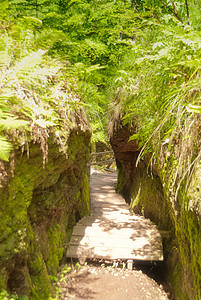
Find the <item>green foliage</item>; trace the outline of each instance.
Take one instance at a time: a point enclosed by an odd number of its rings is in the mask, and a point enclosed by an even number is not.
[[[154,138],[164,141],[170,140],[173,132],[179,121],[181,125],[190,112],[199,112],[199,105],[200,91],[200,69],[201,41],[199,32],[189,28],[184,28],[176,24],[173,26],[148,22],[143,32],[142,38],[136,40],[129,57],[125,57],[124,61],[120,66],[117,77],[114,82],[114,88],[120,95],[117,102],[121,105],[124,116],[124,124],[134,121],[137,127],[137,135],[132,136],[131,139],[139,138],[141,147],[145,150],[145,145],[149,151]]]
[[[163,190],[170,208],[170,214],[174,224],[177,238],[177,243],[182,267],[178,273],[177,284],[177,296],[182,299],[200,299],[200,262],[199,258],[200,248],[199,240],[200,232],[200,202],[198,196],[195,200],[187,197],[189,186],[196,169],[200,169],[199,163],[201,155],[200,146],[200,99],[201,67],[200,63],[201,53],[200,22],[199,15],[197,14],[198,25],[190,14],[190,26],[184,19],[184,11],[180,6],[179,14],[182,19],[182,23],[171,14],[164,14],[155,21],[146,21],[141,29],[140,38],[136,38],[129,55],[125,56],[119,67],[117,75],[113,82],[113,93],[111,97],[115,103],[114,116],[118,107],[121,112],[117,117],[122,116],[119,125],[130,125],[136,132],[130,139],[138,139],[140,155],[136,163],[145,154],[145,164],[147,158],[151,157],[152,161],[157,167],[163,186]],[[149,189],[142,203],[146,205],[148,198],[147,208],[153,207],[158,216],[161,216],[159,207],[154,199],[154,205],[150,205]],[[139,201],[137,191],[133,200]],[[135,179],[135,188],[140,187]],[[180,287],[178,278],[183,281]],[[197,1],[196,12],[200,5]],[[147,155],[147,151],[153,155]],[[200,185],[196,184],[198,190]],[[188,282],[188,288],[185,287]]]
[[[12,145],[4,136],[4,131],[6,130],[15,129],[26,126],[27,124],[27,122],[26,121],[17,119],[15,116],[9,113],[4,101],[6,101],[4,100],[0,100],[0,159],[1,159],[8,162],[9,158],[10,152],[12,149]],[[8,99],[6,100],[7,102],[8,100]]]
[[[67,73],[75,79],[77,83],[75,89],[86,106],[91,123],[94,130],[93,141],[106,141],[106,128],[107,118],[105,113],[109,103],[109,99],[106,91],[108,85],[115,73],[116,68],[125,52],[131,45],[128,39],[133,39],[137,32],[137,28],[139,24],[139,17],[133,9],[133,4],[129,1],[102,1],[98,2],[90,1],[72,1],[68,2],[56,1],[19,1],[11,1],[10,6],[11,10],[15,12],[18,18],[24,16],[22,21],[31,26],[33,31],[32,38],[38,46],[49,47],[48,51],[53,57],[58,57],[58,53],[62,58],[69,60]],[[37,18],[42,20],[42,28],[40,22]]]
[[[134,124],[136,132],[130,139],[138,139],[142,154],[156,151],[158,144],[165,146],[168,153],[176,140],[189,141],[190,129],[196,117],[201,112],[200,93],[201,78],[200,74],[201,42],[200,34],[201,18],[200,12],[201,4],[193,0],[183,1],[154,0],[86,1],[12,0],[1,2],[0,13],[0,87],[0,159],[8,161],[12,147],[27,147],[29,141],[40,142],[45,164],[47,157],[47,140],[49,132],[53,133],[56,141],[60,146],[59,150],[67,153],[67,144],[69,129],[73,121],[72,112],[86,111],[93,130],[92,143],[106,142],[107,112],[113,109],[111,103],[112,102],[117,119],[123,117],[123,124]],[[192,145],[198,145],[196,132],[187,147],[183,147],[181,158],[178,164],[178,169],[182,169],[181,176],[178,181],[178,187],[201,153],[188,151]],[[53,256],[58,243],[52,243],[52,258],[49,262],[50,269],[60,262]],[[78,148],[80,141],[75,140],[74,145]],[[74,151],[68,151],[71,159]],[[76,197],[81,199],[79,192]],[[86,200],[88,194],[86,188]]]
[[[47,51],[36,47],[33,29],[27,22],[28,21],[35,26],[41,22],[38,19],[25,17],[16,22],[19,24],[11,23],[8,30],[3,30],[1,37],[0,56],[0,69],[1,73],[0,80],[1,89],[0,94],[0,159],[8,161],[10,153],[12,149],[11,139],[17,146],[21,146],[27,143],[30,138],[42,144],[41,148],[44,154],[44,161],[47,153],[45,144],[48,136],[48,130],[54,129],[56,141],[60,144],[61,150],[65,152],[65,143],[71,123],[70,116],[71,112],[77,110],[83,106],[80,101],[71,90],[71,85],[67,81],[68,77],[66,73],[65,64],[48,56]],[[23,131],[31,131],[27,135]],[[65,113],[68,111],[69,115]]]
[[[62,282],[67,280],[68,274],[70,271],[71,273],[71,267],[70,267],[66,265],[62,268],[60,275],[59,283],[60,282]],[[77,268],[76,265],[75,267]]]
[[[7,291],[3,290],[4,291],[0,292],[0,300],[28,300],[28,297],[27,296],[19,297],[19,296],[15,294],[11,295],[8,294]]]
[[[14,56],[21,59],[16,66],[14,70],[18,77],[25,82],[25,75],[29,74],[27,84],[32,85],[30,89],[42,90],[46,95],[42,100],[52,97],[44,87],[35,87],[35,82],[56,74],[58,70],[54,74],[44,74],[47,69],[41,69],[41,65],[47,58],[47,52],[54,57],[61,56],[65,63],[65,74],[72,83],[72,87],[82,100],[82,105],[87,110],[93,131],[92,142],[106,142],[107,111],[110,103],[115,98],[121,99],[120,103],[115,103],[121,107],[124,115],[124,124],[134,120],[139,128],[137,135],[131,137],[140,139],[140,145],[145,152],[150,150],[150,140],[155,138],[159,133],[164,141],[169,140],[178,120],[185,114],[192,112],[192,105],[198,105],[199,92],[195,92],[196,86],[199,86],[200,50],[200,39],[198,29],[201,22],[199,15],[200,4],[193,1],[163,1],[159,0],[131,1],[72,1],[68,2],[54,1],[18,1],[11,1],[9,6],[5,6],[4,11],[9,9],[16,14],[16,25],[12,28],[10,36],[17,38],[17,42],[21,47],[23,42],[24,55],[15,50]],[[58,124],[58,118],[54,113],[54,117],[35,120],[36,124],[44,128]],[[33,114],[26,111],[28,117],[33,118]],[[194,94],[189,104],[189,94]]]
[[[12,149],[12,144],[7,141],[4,137],[0,137],[0,159],[5,161],[8,162],[9,160],[10,152]]]

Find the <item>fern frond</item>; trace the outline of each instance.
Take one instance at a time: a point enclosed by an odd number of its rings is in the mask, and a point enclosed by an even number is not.
[[[24,120],[20,120],[15,117],[9,117],[5,119],[1,118],[0,119],[0,127],[2,130],[7,129],[16,129],[20,127],[26,127],[26,129],[27,129],[29,122]]]
[[[8,162],[9,160],[10,153],[12,149],[12,144],[8,141],[2,136],[0,136],[0,159],[4,161]]]
[[[47,51],[39,49],[38,51],[34,52],[33,52],[29,55],[23,58],[20,62],[16,63],[16,64],[13,70],[16,74],[24,73],[28,72],[32,70],[38,65],[42,62],[43,58],[43,56]]]

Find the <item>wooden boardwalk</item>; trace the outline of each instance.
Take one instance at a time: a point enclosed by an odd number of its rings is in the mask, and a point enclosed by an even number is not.
[[[94,258],[112,260],[126,260],[161,261],[163,260],[162,241],[161,236],[155,225],[149,220],[141,216],[131,214],[125,201],[121,196],[116,193],[114,187],[116,180],[116,174],[104,174],[96,173],[91,176],[90,190],[91,200],[91,215],[80,220],[74,228],[68,249],[67,250],[67,257],[89,259]]]

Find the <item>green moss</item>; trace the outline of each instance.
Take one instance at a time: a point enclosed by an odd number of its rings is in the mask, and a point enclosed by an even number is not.
[[[117,182],[116,187],[116,191],[119,193],[121,193],[123,185],[124,185],[124,176],[121,165],[119,165],[118,172]]]
[[[6,272],[5,268],[2,267],[1,269],[0,278],[0,291],[4,290],[5,288],[6,290]]]
[[[132,196],[131,199],[130,209],[133,210],[134,210],[136,206],[140,205],[141,195],[141,182],[136,196]]]
[[[90,213],[88,168],[87,165],[90,153],[88,144],[90,137],[90,131],[83,132],[75,130],[71,132],[68,142],[68,160],[64,154],[59,152],[58,146],[50,142],[49,147],[48,161],[44,169],[41,150],[37,144],[30,146],[30,155],[29,159],[25,155],[16,156],[15,174],[14,178],[9,178],[7,186],[0,190],[1,204],[0,215],[1,219],[0,228],[0,258],[3,265],[0,269],[0,289],[8,289],[7,284],[9,277],[12,278],[12,272],[15,272],[15,264],[20,268],[17,260],[23,256],[23,262],[22,269],[27,272],[27,278],[22,282],[19,281],[19,290],[22,284],[25,290],[30,291],[30,299],[47,299],[52,293],[51,283],[49,279],[49,274],[56,275],[67,244],[69,242],[73,226],[80,217]],[[26,271],[23,269],[25,264]]]
[[[189,300],[188,296],[186,295],[184,286],[183,277],[183,273],[182,275],[183,270],[180,262],[178,262],[175,267],[174,270],[173,274],[171,278],[172,287],[174,288],[174,292],[177,297],[177,299],[182,300]]]
[[[49,274],[54,275],[56,275],[58,271],[59,265],[60,262],[63,256],[64,252],[65,249],[63,245],[65,238],[65,232],[58,223],[56,225],[49,228],[48,232],[49,250],[50,248],[49,254],[49,258],[46,264]]]
[[[192,180],[193,192],[191,186],[186,193],[185,183],[186,185],[185,178],[180,187],[177,199],[175,199],[175,191],[177,187],[174,183],[175,173],[175,169],[177,166],[175,159],[171,158],[166,166],[167,175],[164,184],[164,189],[171,208],[169,212],[173,221],[176,238],[174,242],[177,246],[179,251],[179,260],[176,266],[173,266],[174,270],[172,279],[172,283],[175,294],[178,299],[201,299],[201,260],[200,256],[201,250],[201,228],[198,214],[192,202],[196,203],[199,198],[197,189],[193,187],[198,185],[198,180],[196,176]]]
[[[83,177],[82,183],[80,191],[81,192],[77,194],[77,197],[79,201],[79,205],[80,215],[82,217],[90,214],[90,202],[89,185],[89,179],[87,174],[84,174]]]
[[[12,180],[9,189],[9,194],[5,193],[1,198],[1,212],[4,217],[2,217],[0,227],[1,236],[5,242],[1,244],[0,250],[0,254],[1,258],[6,259],[10,258],[16,253],[22,251],[26,251],[26,241],[27,229],[29,221],[27,217],[27,209],[31,202],[34,182],[32,174],[28,173],[27,175],[18,173]]]
[[[169,230],[171,225],[169,217],[167,213],[167,205],[164,199],[163,189],[160,181],[159,177],[154,175],[150,176],[147,173],[146,167],[141,166],[140,170],[136,170],[135,175],[131,184],[130,191],[129,190],[131,203],[130,208],[136,213],[138,213],[152,220],[156,224],[157,224],[159,228]]]
[[[32,300],[36,300],[47,299],[51,296],[53,292],[50,279],[49,278],[47,270],[41,253],[35,247],[35,252],[31,254],[29,264],[30,276],[32,285],[31,288],[30,299]]]
[[[177,235],[180,252],[180,260],[182,265],[183,271],[183,277],[185,278],[185,282],[188,282],[188,287],[187,291],[186,291],[188,295],[197,299],[201,296],[201,260],[200,256],[201,250],[201,237],[200,226],[197,219],[196,215],[192,212],[181,210],[180,222],[176,224]]]

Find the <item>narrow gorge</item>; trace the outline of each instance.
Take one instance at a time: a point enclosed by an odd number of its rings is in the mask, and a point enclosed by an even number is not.
[[[201,123],[201,2],[197,0],[74,0],[70,1],[22,0],[1,0],[0,9],[0,300],[66,300],[75,275],[78,299],[82,283],[75,273],[82,269],[79,262],[68,261],[72,266],[67,265],[67,251],[74,228],[80,225],[84,216],[91,216],[90,177],[94,168],[97,173],[117,172],[117,184],[100,186],[100,191],[94,190],[104,213],[88,227],[96,227],[98,222],[115,227],[115,259],[119,257],[117,235],[121,226],[127,232],[130,255],[134,254],[135,242],[144,240],[141,236],[136,237],[132,231],[139,219],[150,222],[159,234],[161,261],[164,256],[165,276],[172,292],[169,296],[177,300],[201,300],[201,294]],[[142,287],[137,296],[141,300],[154,298],[161,300],[160,295],[167,299],[168,295],[159,284],[144,280],[154,293],[151,295],[147,287],[143,293],[144,278],[139,271],[135,277]],[[110,273],[115,276],[129,276],[130,298],[136,300],[132,288],[132,276],[119,270]],[[102,267],[94,265],[88,269],[100,275],[107,274],[107,268],[101,273]],[[104,208],[107,191],[111,188],[112,193],[110,197],[111,207]],[[102,225],[100,233],[105,236],[105,245],[113,244]],[[119,197],[119,206],[126,207],[124,212],[112,203]],[[115,270],[117,263],[126,264],[126,258],[124,254],[125,261],[112,261]],[[86,237],[83,243],[90,241],[93,249],[95,241]],[[120,227],[115,209],[123,219]],[[155,261],[149,259],[149,266],[154,269]],[[60,294],[62,283],[67,296]],[[146,232],[143,246],[147,251]],[[101,250],[104,242],[97,237]],[[127,223],[127,217],[133,220],[133,225]],[[126,296],[121,285],[120,295]],[[82,228],[84,235],[88,220]],[[74,241],[80,246],[75,233]],[[109,291],[105,291],[108,297],[112,297]],[[123,246],[125,254],[129,248]],[[114,209],[114,215],[109,212]]]

